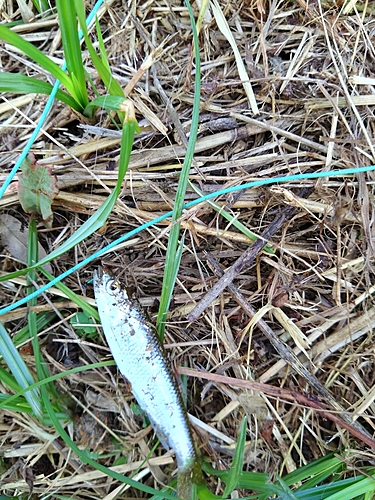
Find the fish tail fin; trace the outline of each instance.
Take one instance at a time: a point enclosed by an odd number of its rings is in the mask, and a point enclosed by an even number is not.
[[[198,486],[203,482],[202,476],[202,472],[199,460],[197,458],[193,463],[189,465],[179,472],[178,475],[177,491],[178,495],[181,500],[195,500],[199,497],[197,497]]]

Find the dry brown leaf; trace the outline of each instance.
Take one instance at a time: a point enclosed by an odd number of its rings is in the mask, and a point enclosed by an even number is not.
[[[23,227],[21,222],[16,218],[8,214],[2,214],[0,217],[0,240],[2,245],[10,254],[13,258],[25,264],[27,263],[27,254],[28,238],[27,229]],[[43,258],[47,255],[44,249],[40,243],[38,243],[38,248],[39,258]],[[52,274],[51,265],[48,263],[42,267]]]

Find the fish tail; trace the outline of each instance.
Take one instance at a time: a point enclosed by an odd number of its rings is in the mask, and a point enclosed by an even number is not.
[[[202,472],[200,463],[197,458],[192,464],[186,467],[178,473],[178,477],[177,488],[178,497],[182,500],[197,500],[197,487],[203,482],[202,476]]]

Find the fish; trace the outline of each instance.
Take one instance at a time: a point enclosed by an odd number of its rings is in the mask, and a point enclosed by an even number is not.
[[[94,291],[99,314],[106,340],[119,370],[124,377],[130,384],[135,398],[141,408],[147,415],[158,438],[165,449],[174,449],[178,470],[178,493],[181,498],[189,498],[190,484],[199,482],[198,460],[187,415],[176,380],[172,373],[165,351],[154,326],[147,318],[138,301],[132,298],[119,280],[100,268],[94,272]]]

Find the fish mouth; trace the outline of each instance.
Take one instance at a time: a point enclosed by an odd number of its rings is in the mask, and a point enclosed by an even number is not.
[[[94,286],[100,286],[105,284],[106,278],[108,278],[108,275],[105,270],[102,266],[98,266],[98,268],[94,270],[93,277]]]
[[[98,268],[94,270],[93,277],[94,284],[98,285],[96,286],[104,285],[113,278],[111,274],[107,272],[107,270],[102,266],[98,266]]]
[[[94,281],[98,281],[102,279],[104,271],[103,270],[102,266],[98,266],[98,268],[94,270],[93,277],[94,277]]]

